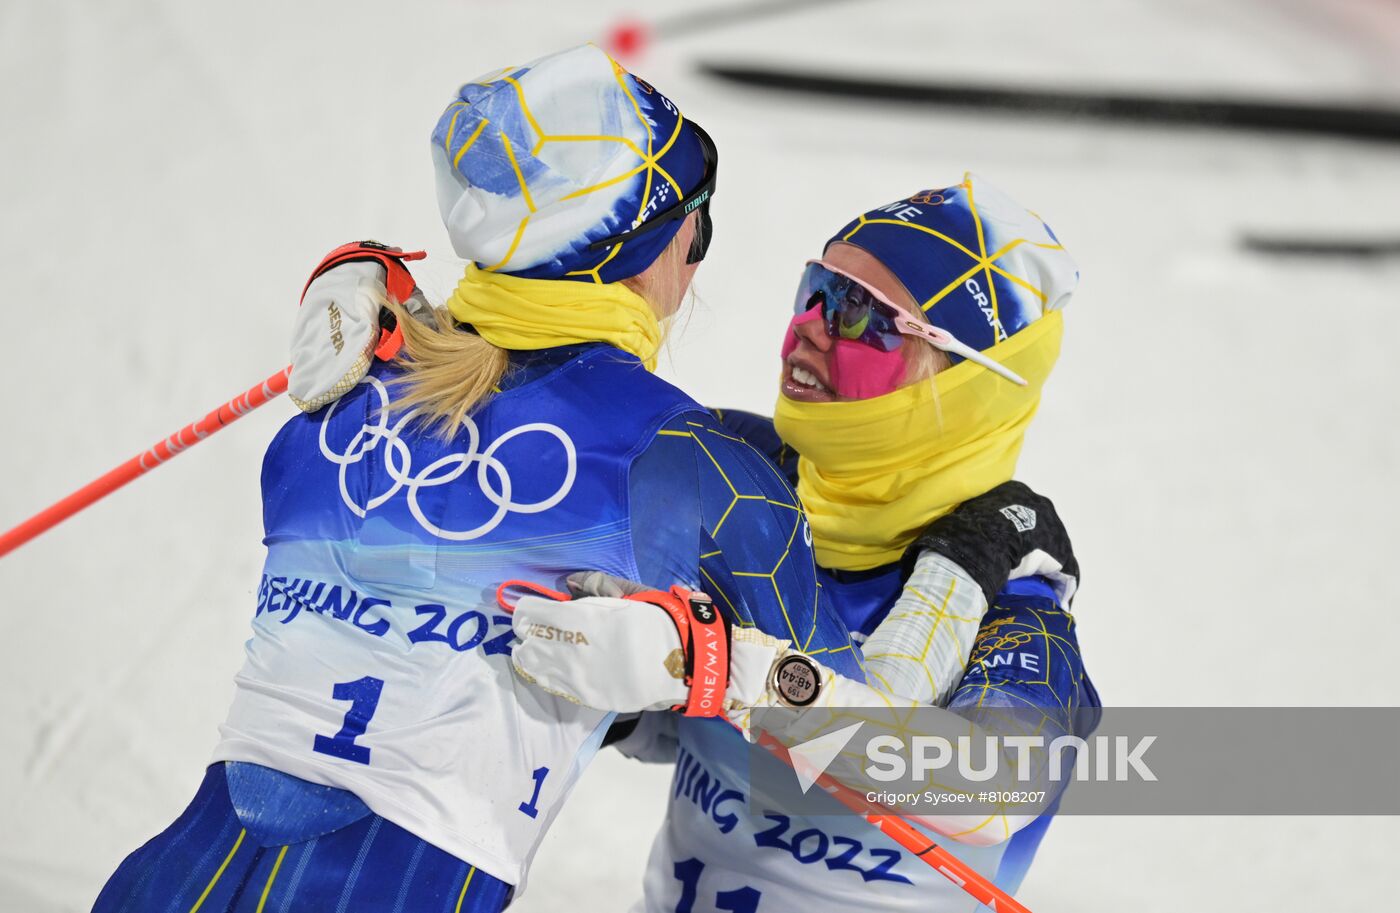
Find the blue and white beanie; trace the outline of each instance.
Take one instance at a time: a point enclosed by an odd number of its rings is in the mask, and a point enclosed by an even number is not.
[[[699,137],[671,101],[646,82],[629,73],[596,46],[585,45],[495,72],[463,85],[432,131],[432,144],[439,208],[456,254],[488,270],[528,278],[613,282],[639,274],[651,264],[681,228],[681,219],[611,248],[588,250],[591,242],[630,230],[650,216],[669,208],[700,184],[705,175],[704,153]]]
[[[1066,307],[1080,279],[1077,266],[1043,219],[970,172],[958,185],[920,192],[857,217],[827,242],[845,241],[865,249],[890,269],[918,302],[931,323],[946,330],[974,349],[983,351],[1015,334],[1048,312]]]

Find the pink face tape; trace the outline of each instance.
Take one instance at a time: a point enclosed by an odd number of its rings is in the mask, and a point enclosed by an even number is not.
[[[834,391],[838,396],[850,399],[869,399],[892,392],[901,385],[906,373],[906,365],[899,349],[887,352],[854,340],[833,339],[831,348],[823,354]],[[796,326],[812,322],[823,323],[820,308],[814,308],[794,317],[788,327],[781,353],[784,360],[796,349],[799,339],[796,333]],[[824,325],[819,331],[826,333]]]

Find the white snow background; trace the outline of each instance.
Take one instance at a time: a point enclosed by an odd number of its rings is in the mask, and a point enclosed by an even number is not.
[[[743,89],[700,77],[696,62],[720,59],[983,83],[1400,105],[1400,5],[1392,0],[978,0],[864,0],[659,43],[632,65],[710,130],[723,154],[712,253],[696,281],[700,298],[662,370],[704,402],[767,411],[774,398],[778,346],[801,263],[854,213],[976,171],[1046,217],[1081,265],[1084,280],[1068,314],[1065,351],[1023,455],[1021,477],[1056,500],[1073,534],[1086,579],[1075,605],[1086,662],[1106,702],[1116,705],[1395,705],[1400,699],[1393,657],[1400,621],[1383,583],[1394,554],[1400,375],[1393,352],[1400,321],[1400,261],[1268,259],[1239,249],[1241,231],[1400,237],[1400,146],[1344,140],[1080,122],[813,99]],[[434,207],[427,134],[456,85],[482,72],[600,35],[629,8],[623,2],[271,2],[10,0],[0,6],[0,259],[5,279],[3,391],[14,411],[4,423],[0,526],[16,523],[284,365],[297,294],[321,255],[343,241],[372,236],[437,254],[419,276],[440,301],[457,274]],[[170,822],[192,797],[232,690],[262,559],[258,471],[263,447],[294,406],[279,400],[0,561],[0,911],[85,911],[119,859]],[[1306,911],[1372,906],[1390,891],[1400,821],[1377,818],[1063,818],[1053,825],[1020,897],[1035,911]],[[617,911],[634,899],[670,772],[603,753],[544,843],[520,911]],[[711,8],[666,0],[636,10],[651,18]]]

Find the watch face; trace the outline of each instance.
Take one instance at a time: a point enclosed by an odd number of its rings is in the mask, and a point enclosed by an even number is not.
[[[794,655],[782,658],[776,665],[772,674],[772,685],[780,700],[789,706],[796,707],[805,707],[814,702],[819,694],[821,681],[818,669],[812,661],[803,656]]]

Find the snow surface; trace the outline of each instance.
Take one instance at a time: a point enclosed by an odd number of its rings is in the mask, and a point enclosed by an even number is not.
[[[1266,259],[1238,248],[1242,231],[1400,235],[1400,161],[1396,145],[1054,121],[798,99],[709,81],[695,74],[697,60],[772,60],[786,65],[982,82],[1400,104],[1400,5],[1382,0],[1102,0],[942,2],[866,0],[695,35],[658,46],[634,66],[707,126],[724,152],[713,251],[697,282],[700,298],[662,370],[706,402],[764,410],[773,402],[777,344],[800,263],[855,212],[975,170],[1045,216],[1079,261],[1085,278],[1069,313],[1065,353],[1022,460],[1022,477],[1058,501],[1087,574],[1076,608],[1086,659],[1105,700],[1115,705],[1398,705],[1400,686],[1390,667],[1400,619],[1382,587],[1397,513],[1399,263]],[[457,273],[433,205],[427,133],[455,85],[474,74],[598,35],[628,9],[621,2],[202,2],[33,0],[0,5],[0,259],[10,285],[3,381],[16,411],[7,422],[0,524],[27,516],[283,365],[295,300],[308,270],[336,243],[367,235],[435,251],[424,282],[441,299]],[[120,858],[171,821],[192,795],[232,690],[262,557],[257,487],[260,452],[293,406],[278,401],[0,562],[0,821],[0,910],[83,911]],[[1400,822],[1392,818],[1065,818],[1055,823],[1021,896],[1036,911],[1318,910],[1373,905],[1388,892]],[[605,754],[586,778],[543,847],[520,911],[617,910],[635,895],[669,773]],[[648,16],[697,11],[695,2],[650,2]]]

